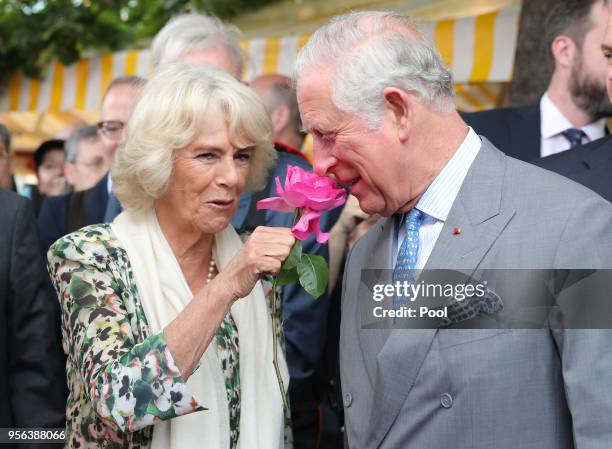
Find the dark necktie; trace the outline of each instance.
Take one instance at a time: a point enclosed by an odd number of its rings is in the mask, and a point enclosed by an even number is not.
[[[104,222],[107,223],[112,222],[117,215],[123,210],[118,200],[112,191],[111,191],[108,198],[107,205],[104,217]]]
[[[587,136],[584,131],[580,129],[573,128],[569,128],[562,132],[562,133],[570,143],[570,150],[582,144],[583,138]]]

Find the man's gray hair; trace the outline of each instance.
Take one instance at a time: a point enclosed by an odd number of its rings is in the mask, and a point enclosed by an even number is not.
[[[153,65],[156,69],[162,60],[166,63],[176,62],[187,53],[194,50],[205,49],[212,45],[221,43],[227,46],[231,53],[241,73],[243,66],[243,54],[239,42],[241,34],[238,28],[224,23],[217,17],[193,13],[177,16],[171,19],[156,35],[151,45],[151,50]]]
[[[67,139],[64,146],[64,160],[68,163],[75,163],[82,142],[88,140],[96,140],[100,138],[97,126],[93,125],[85,126],[80,128]]]
[[[10,147],[11,139],[10,134],[7,127],[4,124],[0,123],[0,138],[2,141],[4,147],[7,154],[10,153]]]
[[[289,110],[291,127],[297,135],[302,135],[302,124],[294,87],[290,83],[280,82],[275,82],[270,86],[268,100],[270,112],[282,105],[286,106]]]
[[[331,99],[339,109],[359,115],[375,128],[379,125],[385,102],[383,91],[386,87],[395,87],[416,95],[422,103],[441,113],[447,113],[455,109],[452,75],[434,46],[415,30],[415,26],[409,18],[392,12],[351,12],[334,18],[330,23],[317,30],[297,56],[295,79],[299,80],[301,76],[312,72],[313,68],[323,70],[331,66]]]
[[[147,79],[136,75],[125,75],[113,79],[107,87],[103,97],[103,101],[112,89],[118,86],[127,85],[139,90],[141,88],[146,84]]]

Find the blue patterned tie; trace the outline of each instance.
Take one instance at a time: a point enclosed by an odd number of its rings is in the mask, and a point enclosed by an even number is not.
[[[396,264],[393,273],[393,284],[395,285],[396,281],[407,281],[410,283],[414,282],[414,271],[417,262],[419,247],[419,231],[424,213],[414,207],[408,214],[405,224],[406,236],[398,252]],[[407,303],[407,298],[395,296],[393,300],[393,306],[397,309]]]
[[[562,132],[562,133],[570,143],[570,150],[582,144],[583,138],[587,136],[584,131],[580,129],[573,128],[569,128]]]

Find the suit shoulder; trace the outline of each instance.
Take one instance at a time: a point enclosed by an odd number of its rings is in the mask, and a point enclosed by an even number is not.
[[[499,121],[508,120],[521,115],[536,111],[535,107],[540,107],[537,105],[528,105],[530,106],[512,107],[508,107],[492,109],[477,112],[463,113],[461,115],[470,126],[477,126],[487,124],[494,124],[499,125]]]
[[[30,200],[14,192],[10,191],[0,188],[0,204],[2,205],[1,209],[7,217],[14,217],[17,211],[24,207],[27,207],[31,202]]]
[[[596,193],[584,186],[564,176],[536,165],[505,156],[507,160],[506,182],[512,190],[519,193],[522,198],[531,198],[538,202],[549,200],[553,201],[557,208],[572,209],[581,204],[589,202],[601,203],[604,208],[612,210],[612,205]]]
[[[368,254],[373,245],[375,240],[380,234],[382,232],[385,225],[392,225],[391,220],[393,218],[385,218],[387,219],[382,219],[375,223],[368,232],[356,241],[347,257],[347,265],[356,260],[363,261],[368,260],[371,254]]]
[[[594,158],[598,163],[605,162],[612,163],[612,158],[608,156],[612,155],[612,136],[607,136],[573,149],[560,152],[532,162],[536,165],[546,169],[555,171],[562,174],[567,174],[582,168],[586,168],[585,161],[586,158]]]

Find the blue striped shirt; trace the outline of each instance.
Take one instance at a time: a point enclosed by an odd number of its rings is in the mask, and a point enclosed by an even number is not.
[[[468,134],[458,149],[427,189],[415,207],[424,213],[419,233],[419,251],[415,269],[423,269],[433,249],[468,171],[477,155],[482,144],[481,140],[473,130],[469,128]],[[396,232],[397,238],[394,247],[394,264],[397,259],[397,254],[402,243],[405,238],[405,229],[404,225],[406,214],[400,220],[396,220]]]

